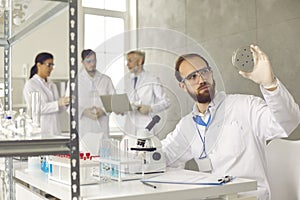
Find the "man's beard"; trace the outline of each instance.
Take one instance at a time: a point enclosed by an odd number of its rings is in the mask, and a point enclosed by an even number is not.
[[[93,68],[86,68],[86,71],[89,73],[95,73],[96,71],[96,67],[91,67]]]
[[[215,82],[214,80],[212,85],[206,82],[201,83],[196,92],[192,91],[191,92],[188,88],[188,93],[196,102],[201,103],[207,103],[211,102],[215,95]],[[200,92],[203,87],[208,87],[208,90],[206,90],[201,93]]]
[[[138,70],[138,66],[136,66],[128,71],[130,71],[130,73],[134,73],[135,74]]]

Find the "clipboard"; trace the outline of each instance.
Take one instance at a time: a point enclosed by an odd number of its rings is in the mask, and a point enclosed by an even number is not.
[[[132,110],[131,104],[127,95],[128,94],[114,94],[112,95],[101,95],[100,98],[104,107],[106,112],[111,113],[109,112],[122,113],[127,112]]]
[[[232,176],[227,176],[221,177],[221,178],[216,175],[199,172],[192,171],[186,170],[182,170],[178,171],[171,171],[167,172],[164,174],[149,178],[140,180],[143,183],[148,183],[150,184],[155,183],[174,184],[195,185],[222,185],[230,182],[234,180],[236,177]]]

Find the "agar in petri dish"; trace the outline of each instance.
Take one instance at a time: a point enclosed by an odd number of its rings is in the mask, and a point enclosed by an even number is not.
[[[245,47],[241,47],[235,50],[232,55],[232,62],[233,66],[239,70],[246,72],[252,72],[253,70],[254,62],[253,55],[250,49],[250,46],[243,46]]]

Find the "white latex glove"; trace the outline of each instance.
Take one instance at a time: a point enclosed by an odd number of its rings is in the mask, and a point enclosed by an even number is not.
[[[101,116],[105,115],[105,113],[103,109],[99,107],[94,106],[93,108],[95,115],[96,113],[97,118],[101,117]]]
[[[151,107],[149,105],[145,105],[141,104],[143,105],[139,105],[138,104],[137,109],[141,114],[147,115],[151,110]]]
[[[64,96],[66,97],[61,97],[58,101],[58,105],[61,106],[68,106],[70,102],[70,97],[68,96]]]
[[[98,118],[93,108],[86,108],[83,112],[83,116],[84,116],[93,120],[96,120]]]
[[[105,113],[100,107],[92,107],[90,108],[86,108],[83,112],[83,114],[84,116],[89,118],[93,120],[97,120],[100,117],[106,114]]]
[[[251,52],[253,53],[254,65],[253,71],[248,73],[243,71],[239,71],[239,75],[240,73],[244,78],[248,78],[256,83],[260,84],[264,87],[268,88],[270,86],[274,85],[274,84],[276,80],[274,76],[271,64],[268,57],[259,47],[254,45],[250,45]]]

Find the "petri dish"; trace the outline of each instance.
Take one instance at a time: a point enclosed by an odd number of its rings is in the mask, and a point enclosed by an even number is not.
[[[235,50],[232,55],[232,62],[233,66],[239,70],[246,72],[251,72],[253,71],[254,61],[252,52],[250,50],[250,46],[243,46],[245,47],[241,47]]]

